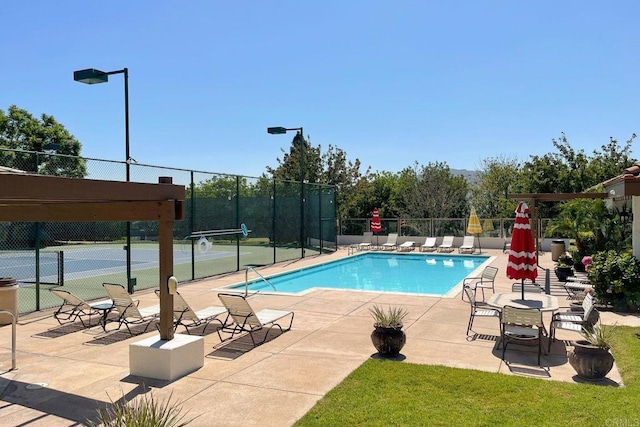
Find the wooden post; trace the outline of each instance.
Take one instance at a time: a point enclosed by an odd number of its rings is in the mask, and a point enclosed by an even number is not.
[[[169,294],[168,280],[173,274],[173,220],[159,220],[159,268],[160,310],[160,336],[161,340],[172,340],[174,336],[173,319],[173,295]],[[172,177],[159,177],[159,183],[172,183]]]

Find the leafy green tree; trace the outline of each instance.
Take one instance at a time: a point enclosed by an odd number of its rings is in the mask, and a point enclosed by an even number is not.
[[[84,159],[79,158],[81,147],[81,143],[50,115],[42,114],[40,118],[36,118],[26,110],[11,105],[6,113],[0,109],[0,148],[5,148],[37,152],[37,155],[15,151],[0,151],[0,165],[30,172],[50,175],[72,177],[86,177],[86,165]],[[45,150],[49,153],[61,154],[70,156],[54,156],[43,153]],[[50,151],[49,147],[56,147]]]
[[[477,174],[477,179],[475,183],[470,184],[471,190],[470,201],[471,205],[475,207],[479,216],[483,218],[508,218],[513,216],[518,201],[506,197],[508,192],[518,192],[518,180],[520,169],[519,163],[515,158],[493,157],[483,159],[480,169]]]

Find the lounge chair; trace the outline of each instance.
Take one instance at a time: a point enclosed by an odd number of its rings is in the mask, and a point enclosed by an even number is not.
[[[397,250],[401,252],[404,251],[413,251],[414,249],[415,242],[413,241],[407,241],[397,246]]]
[[[555,340],[555,334],[557,329],[562,329],[581,333],[583,328],[588,329],[592,328],[599,318],[599,313],[594,307],[594,303],[593,298],[590,294],[586,294],[582,304],[582,312],[569,312],[555,313],[552,318],[549,337],[549,351],[551,346],[551,345]]]
[[[193,310],[188,303],[178,291],[173,296],[174,324],[174,330],[177,330],[178,326],[182,325],[188,334],[190,334],[190,328],[194,328],[203,325],[205,325],[202,331],[203,336],[208,325],[214,320],[220,323],[220,327],[224,327],[224,322],[217,318],[217,317],[228,312],[225,307],[219,306],[210,306],[197,311]],[[156,295],[159,295],[159,290],[156,290]]]
[[[464,236],[462,245],[458,248],[458,252],[460,253],[471,254],[475,252],[475,236]]]
[[[537,308],[520,308],[507,305],[503,307],[501,319],[501,340],[503,349],[502,356],[503,361],[507,345],[510,341],[527,341],[538,340],[538,365],[540,365],[540,359],[542,347],[542,339],[544,328],[542,317],[542,312]]]
[[[367,250],[371,248],[371,242],[373,234],[372,232],[364,232],[363,235],[362,242],[358,244],[358,250]]]
[[[84,327],[88,326],[84,322],[83,317],[87,316],[88,318],[89,326],[91,323],[91,316],[95,315],[102,316],[102,311],[93,307],[98,306],[102,307],[106,305],[113,305],[113,301],[109,299],[92,302],[86,302],[77,296],[66,290],[55,288],[50,290],[50,292],[63,300],[61,306],[53,313],[53,317],[61,324],[68,322],[73,322],[78,318],[83,326]]]
[[[468,300],[470,304],[471,312],[468,325],[467,332],[467,336],[471,330],[473,323],[475,316],[486,317],[496,317],[500,320],[501,314],[499,310],[492,308],[488,307],[485,302],[477,302],[475,298],[475,291],[468,286],[464,286],[463,292],[467,294]]]
[[[432,252],[436,250],[437,249],[436,242],[436,238],[434,237],[428,237],[425,239],[425,243],[420,246],[420,251],[423,252]]]
[[[229,331],[230,328],[231,336],[227,339],[232,339],[237,333],[248,332],[254,345],[258,345],[255,340],[253,334],[269,325],[270,325],[263,339],[259,344],[266,342],[270,330],[276,326],[283,332],[290,330],[294,319],[294,312],[290,311],[269,309],[265,309],[255,312],[249,303],[246,297],[240,294],[231,294],[219,293],[218,297],[227,310],[230,316],[233,320],[233,327],[229,326],[220,330]],[[290,324],[284,329],[277,321],[291,315]],[[217,331],[222,342],[223,340],[219,330]]]
[[[454,241],[454,236],[444,236],[442,242],[438,247],[437,251],[440,252],[445,252],[449,253],[453,251],[454,249],[453,245]]]
[[[563,286],[568,295],[568,299],[577,299],[581,298],[584,294],[586,290],[592,288],[592,286],[589,281],[588,278],[584,277],[569,276],[563,284]]]
[[[147,323],[143,332],[146,332],[152,320],[158,317],[159,313],[159,305],[143,308],[138,308],[139,301],[133,300],[124,287],[118,284],[103,283],[103,286],[113,302],[114,309],[118,314],[118,327],[118,331],[124,324],[129,332],[133,336],[129,325],[135,325]]]
[[[397,241],[398,233],[390,233],[387,238],[387,242],[386,242],[382,244],[382,249],[385,250],[392,250],[397,248]]]
[[[485,298],[484,293],[484,289],[487,288],[487,289],[491,288],[493,293],[495,290],[495,278],[498,272],[498,268],[490,266],[487,266],[483,271],[481,276],[477,277],[468,277],[463,280],[463,286],[467,285],[476,292],[477,288],[481,288],[483,296],[483,302]],[[462,294],[462,298],[464,301],[464,291]]]

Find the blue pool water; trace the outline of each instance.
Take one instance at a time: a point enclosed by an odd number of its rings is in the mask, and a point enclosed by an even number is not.
[[[268,281],[275,287],[276,292],[299,293],[314,288],[326,288],[425,294],[443,296],[449,292],[466,277],[488,260],[489,256],[456,256],[432,254],[400,254],[366,253],[319,265],[310,267],[279,275],[268,277]],[[249,292],[274,292],[273,288],[265,281],[257,279],[249,282]],[[245,284],[235,285],[233,289],[244,290]]]

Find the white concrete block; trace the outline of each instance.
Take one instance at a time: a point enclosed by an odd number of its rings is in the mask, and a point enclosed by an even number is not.
[[[204,337],[179,334],[175,334],[173,339],[168,341],[160,339],[158,335],[130,344],[130,374],[150,378],[172,381],[197,370],[204,365]]]

